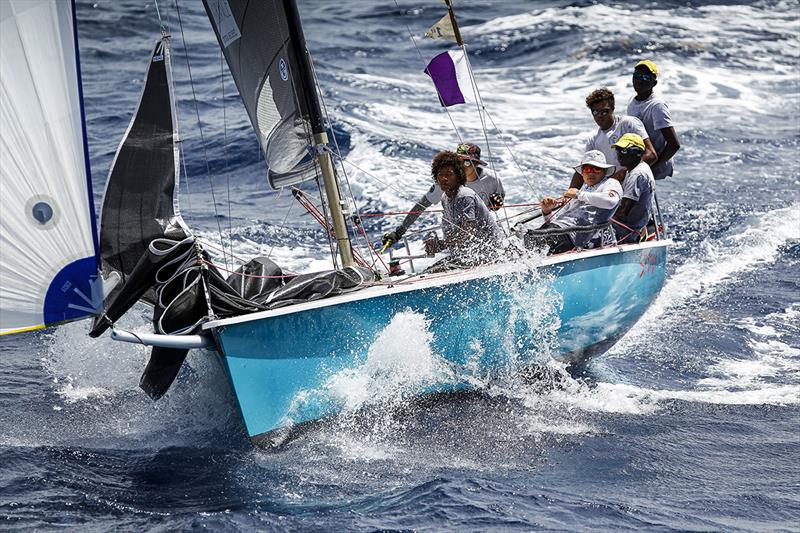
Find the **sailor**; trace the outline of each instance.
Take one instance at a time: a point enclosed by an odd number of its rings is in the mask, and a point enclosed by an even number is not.
[[[650,167],[642,159],[645,149],[645,144],[639,135],[629,133],[624,135],[613,145],[617,153],[617,157],[620,162],[628,171],[622,186],[623,191],[621,203],[615,215],[615,219],[628,227],[626,228],[615,224],[615,232],[619,243],[634,243],[640,241],[640,233],[650,220],[654,203],[655,187],[654,177]]]
[[[474,191],[489,209],[496,210],[502,207],[505,195],[505,191],[501,182],[492,172],[484,168],[486,164],[481,158],[481,148],[477,145],[469,143],[463,143],[458,145],[456,152],[464,167],[466,175],[466,186]],[[434,183],[425,195],[417,202],[398,228],[383,235],[382,244],[390,246],[399,241],[409,228],[424,211],[428,207],[442,200],[443,193],[438,184]]]
[[[458,154],[448,151],[442,151],[437,154],[432,162],[431,173],[442,192],[441,204],[443,209],[443,219],[442,228],[444,236],[443,242],[437,238],[425,240],[425,251],[430,254],[446,249],[451,251],[451,257],[458,259],[461,264],[477,264],[494,258],[502,241],[503,235],[493,216],[476,192],[466,186],[467,178],[463,161]]]
[[[644,141],[646,148],[643,158],[645,162],[650,163],[655,162],[657,156],[643,124],[637,117],[614,115],[615,103],[613,92],[606,88],[601,88],[593,91],[586,97],[586,104],[591,112],[598,129],[594,135],[587,141],[585,151],[598,150],[602,152],[609,164],[616,166],[617,170],[613,177],[621,183],[627,171],[617,160],[616,153],[612,146],[621,137],[627,133],[634,133],[640,136]],[[569,187],[573,188],[579,188],[583,182],[581,174],[575,171]]]
[[[636,94],[628,103],[627,115],[639,118],[642,122],[651,141],[658,158],[650,165],[656,181],[673,175],[673,156],[681,147],[671,119],[669,108],[662,98],[652,91],[658,82],[659,71],[655,63],[649,60],[643,60],[635,65],[632,84]]]
[[[615,169],[614,165],[608,164],[603,153],[598,150],[590,150],[585,153],[579,165],[575,167],[575,172],[582,176],[583,184],[580,189],[570,188],[564,193],[562,198],[545,197],[541,199],[540,206],[544,215],[552,215],[546,223],[536,230],[530,230],[525,236],[525,248],[549,248],[548,254],[565,252],[574,248],[591,248],[601,244],[600,229],[580,232],[553,232],[557,230],[578,226],[595,226],[608,222],[618,207],[622,193],[622,186],[613,176]]]

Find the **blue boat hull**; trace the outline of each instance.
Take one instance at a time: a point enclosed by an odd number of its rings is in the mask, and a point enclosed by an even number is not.
[[[413,284],[379,287],[310,304],[209,323],[205,326],[214,334],[250,437],[335,413],[342,407],[319,393],[334,374],[363,365],[376,338],[400,312],[423,314],[430,336],[431,351],[457,368],[465,365],[484,376],[517,370],[548,357],[580,361],[600,347],[606,348],[633,326],[659,293],[664,281],[668,241],[562,256],[534,269],[485,269],[471,276],[439,276]],[[469,386],[455,380],[433,387],[442,392]]]

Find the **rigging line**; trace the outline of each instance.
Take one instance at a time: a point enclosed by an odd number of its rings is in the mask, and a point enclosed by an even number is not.
[[[477,86],[477,82],[474,75],[466,45],[462,42],[461,47],[463,51],[469,74],[478,113],[485,142],[492,171],[496,178],[497,173],[486,126],[485,118],[482,109],[484,106]],[[511,229],[510,223],[508,223],[508,214],[505,207],[502,207],[506,216],[507,227],[510,235]],[[499,216],[495,210],[496,219],[499,219]]]
[[[192,198],[189,183],[189,177],[186,164],[186,160],[184,151],[182,148],[182,140],[180,140],[181,146],[180,152],[181,162],[183,169],[185,179],[181,181],[186,183],[186,192],[189,211],[193,213],[192,202]],[[180,186],[181,182],[180,180],[178,183],[179,190],[178,193],[180,192]],[[177,112],[177,105],[176,107],[176,114]]]
[[[216,222],[218,227],[218,231],[220,242],[223,248],[223,257],[227,264],[227,253],[224,248],[224,241],[216,203],[215,193],[208,158],[206,145],[201,122],[194,83],[188,53],[178,0],[174,0],[183,44],[184,53],[186,60],[192,95],[198,126],[206,169],[210,187]]]
[[[482,110],[486,117],[490,120],[502,143],[511,156],[512,160],[526,182],[531,191],[535,193],[536,191],[529,179],[526,172],[522,168],[517,159],[515,158],[514,153],[502,137],[503,133],[494,121],[484,103],[477,82],[474,77],[473,71],[465,47],[465,55],[471,79],[476,96],[476,100],[479,104],[479,114]],[[494,172],[494,167],[491,152],[491,148],[488,144],[487,138],[487,148],[492,166]],[[482,118],[482,124],[485,124]],[[485,128],[483,132],[486,134]]]
[[[192,200],[192,196],[190,186],[190,177],[187,168],[185,151],[183,148],[183,136],[181,133],[176,142],[180,157],[180,165],[183,169],[183,179],[178,179],[176,183],[177,190],[175,194],[180,200],[181,188],[185,182],[185,193],[187,201],[189,213],[193,213]],[[180,128],[181,117],[179,107],[175,101],[173,104],[175,115],[176,127]],[[168,9],[163,17],[167,19],[166,28],[174,27],[170,20],[170,13]],[[182,212],[181,215],[182,217],[187,212]],[[171,36],[169,41],[173,42]],[[156,7],[158,9],[157,0]]]
[[[159,7],[158,0],[154,0],[156,1],[154,2],[157,15],[159,22],[162,35],[166,33],[167,31],[166,27],[162,19]]]
[[[316,183],[319,196],[322,215],[327,224],[329,210],[326,209],[325,196],[320,180],[320,171],[318,165],[318,161],[316,157],[312,157],[312,160],[315,171],[315,183]],[[331,237],[330,232],[326,232],[327,241],[328,240],[332,263],[335,270],[337,267],[337,250],[334,245],[334,241]]]
[[[340,159],[342,163],[346,163],[352,166],[357,170],[376,181],[397,194],[402,198],[409,201],[415,201],[419,198],[411,197],[407,191],[401,189],[392,183],[384,181],[368,171],[360,167],[348,159],[344,158],[339,154],[332,154]]]
[[[404,26],[405,26],[415,48],[422,63],[426,64],[424,58],[413,34],[407,23],[403,21]],[[447,106],[442,105],[448,117],[459,140],[459,144],[464,142],[459,130]],[[398,3],[397,0],[394,0],[395,5],[399,11],[403,12]],[[442,101],[438,89],[434,83],[437,92],[437,96],[440,98],[440,102]]]
[[[335,154],[339,156],[339,163],[348,191],[351,202],[352,201],[357,217],[361,216],[361,209],[357,202],[354,194],[344,165],[341,161],[341,151],[333,127],[332,120],[327,107],[319,80],[316,74],[315,66],[312,55],[309,51],[308,56],[313,78],[316,86],[318,97],[322,105],[324,117],[331,132],[331,136],[336,150]],[[360,245],[360,239],[362,233],[363,235],[367,249],[374,253],[374,251],[369,242],[363,230],[360,232],[354,232]],[[373,266],[375,262],[373,259]]]
[[[317,188],[320,196],[320,201],[324,217],[326,210],[326,204],[324,198],[323,187],[320,182],[321,170],[318,161],[319,154],[315,150],[313,141],[314,137],[311,127],[310,121],[303,117],[302,111],[303,107],[301,104],[294,76],[292,61],[287,61],[287,67],[289,74],[289,79],[291,83],[292,94],[299,117],[302,124],[306,139],[311,140],[311,156]],[[285,34],[283,24],[277,25],[283,47],[287,52],[292,51],[290,44],[286,43],[290,41],[291,36]],[[327,234],[333,267],[337,269],[338,241],[335,248],[330,234]],[[310,53],[306,43],[306,50],[293,50],[299,55],[305,53],[310,57]],[[273,10],[278,13],[278,8],[276,0],[272,0]],[[332,221],[333,215],[329,208],[329,211]]]
[[[221,48],[219,48],[220,68],[220,76],[222,96],[223,128],[223,149],[225,169],[228,216],[228,236],[231,258],[233,255],[233,242],[232,221],[231,200],[230,177],[228,154],[227,123],[226,116],[224,62],[223,52]],[[222,20],[221,11],[218,14],[218,20]]]
[[[282,231],[284,230],[286,222],[295,204],[295,200],[292,198],[289,203],[289,205],[280,227],[279,229]],[[277,239],[272,245],[266,257],[270,259],[273,252],[277,242]],[[283,192],[283,186],[280,191]]]
[[[498,138],[499,138],[510,155],[515,165],[531,191],[536,194],[537,190],[535,189],[528,176],[521,166],[514,154],[514,152],[503,137],[504,134],[496,124],[488,110],[484,104],[483,109],[492,124],[493,127],[498,134]]]

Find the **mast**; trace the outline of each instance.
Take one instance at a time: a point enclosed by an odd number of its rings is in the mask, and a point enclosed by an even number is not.
[[[460,47],[464,48],[464,43],[462,38],[460,32],[456,19],[452,5],[451,0],[444,0],[446,5],[447,5],[449,17],[451,22],[456,42]]]
[[[332,162],[330,153],[327,149],[328,138],[325,129],[317,92],[302,28],[295,0],[283,0],[284,10],[286,14],[291,45],[294,50],[300,72],[297,77],[304,90],[299,91],[298,97],[305,99],[305,107],[308,111],[313,137],[313,146],[323,177],[324,186],[343,267],[354,265],[353,255],[343,211],[343,204],[339,192],[338,184]]]

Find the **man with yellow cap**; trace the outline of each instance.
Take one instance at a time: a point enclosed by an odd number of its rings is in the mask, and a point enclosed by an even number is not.
[[[613,146],[617,154],[617,160],[628,170],[622,185],[622,199],[616,212],[615,219],[628,227],[615,225],[615,231],[619,242],[630,243],[638,242],[641,230],[646,227],[651,217],[654,205],[655,183],[653,175],[649,165],[641,159],[645,151],[645,144],[640,135],[629,133],[622,136]]]
[[[655,179],[663,179],[673,174],[673,165],[672,158],[679,149],[680,145],[671,118],[668,106],[653,90],[658,81],[659,71],[655,63],[650,60],[643,60],[636,64],[633,74],[633,87],[636,93],[628,103],[627,114],[639,118],[643,123],[652,143],[658,158],[650,165]]]

